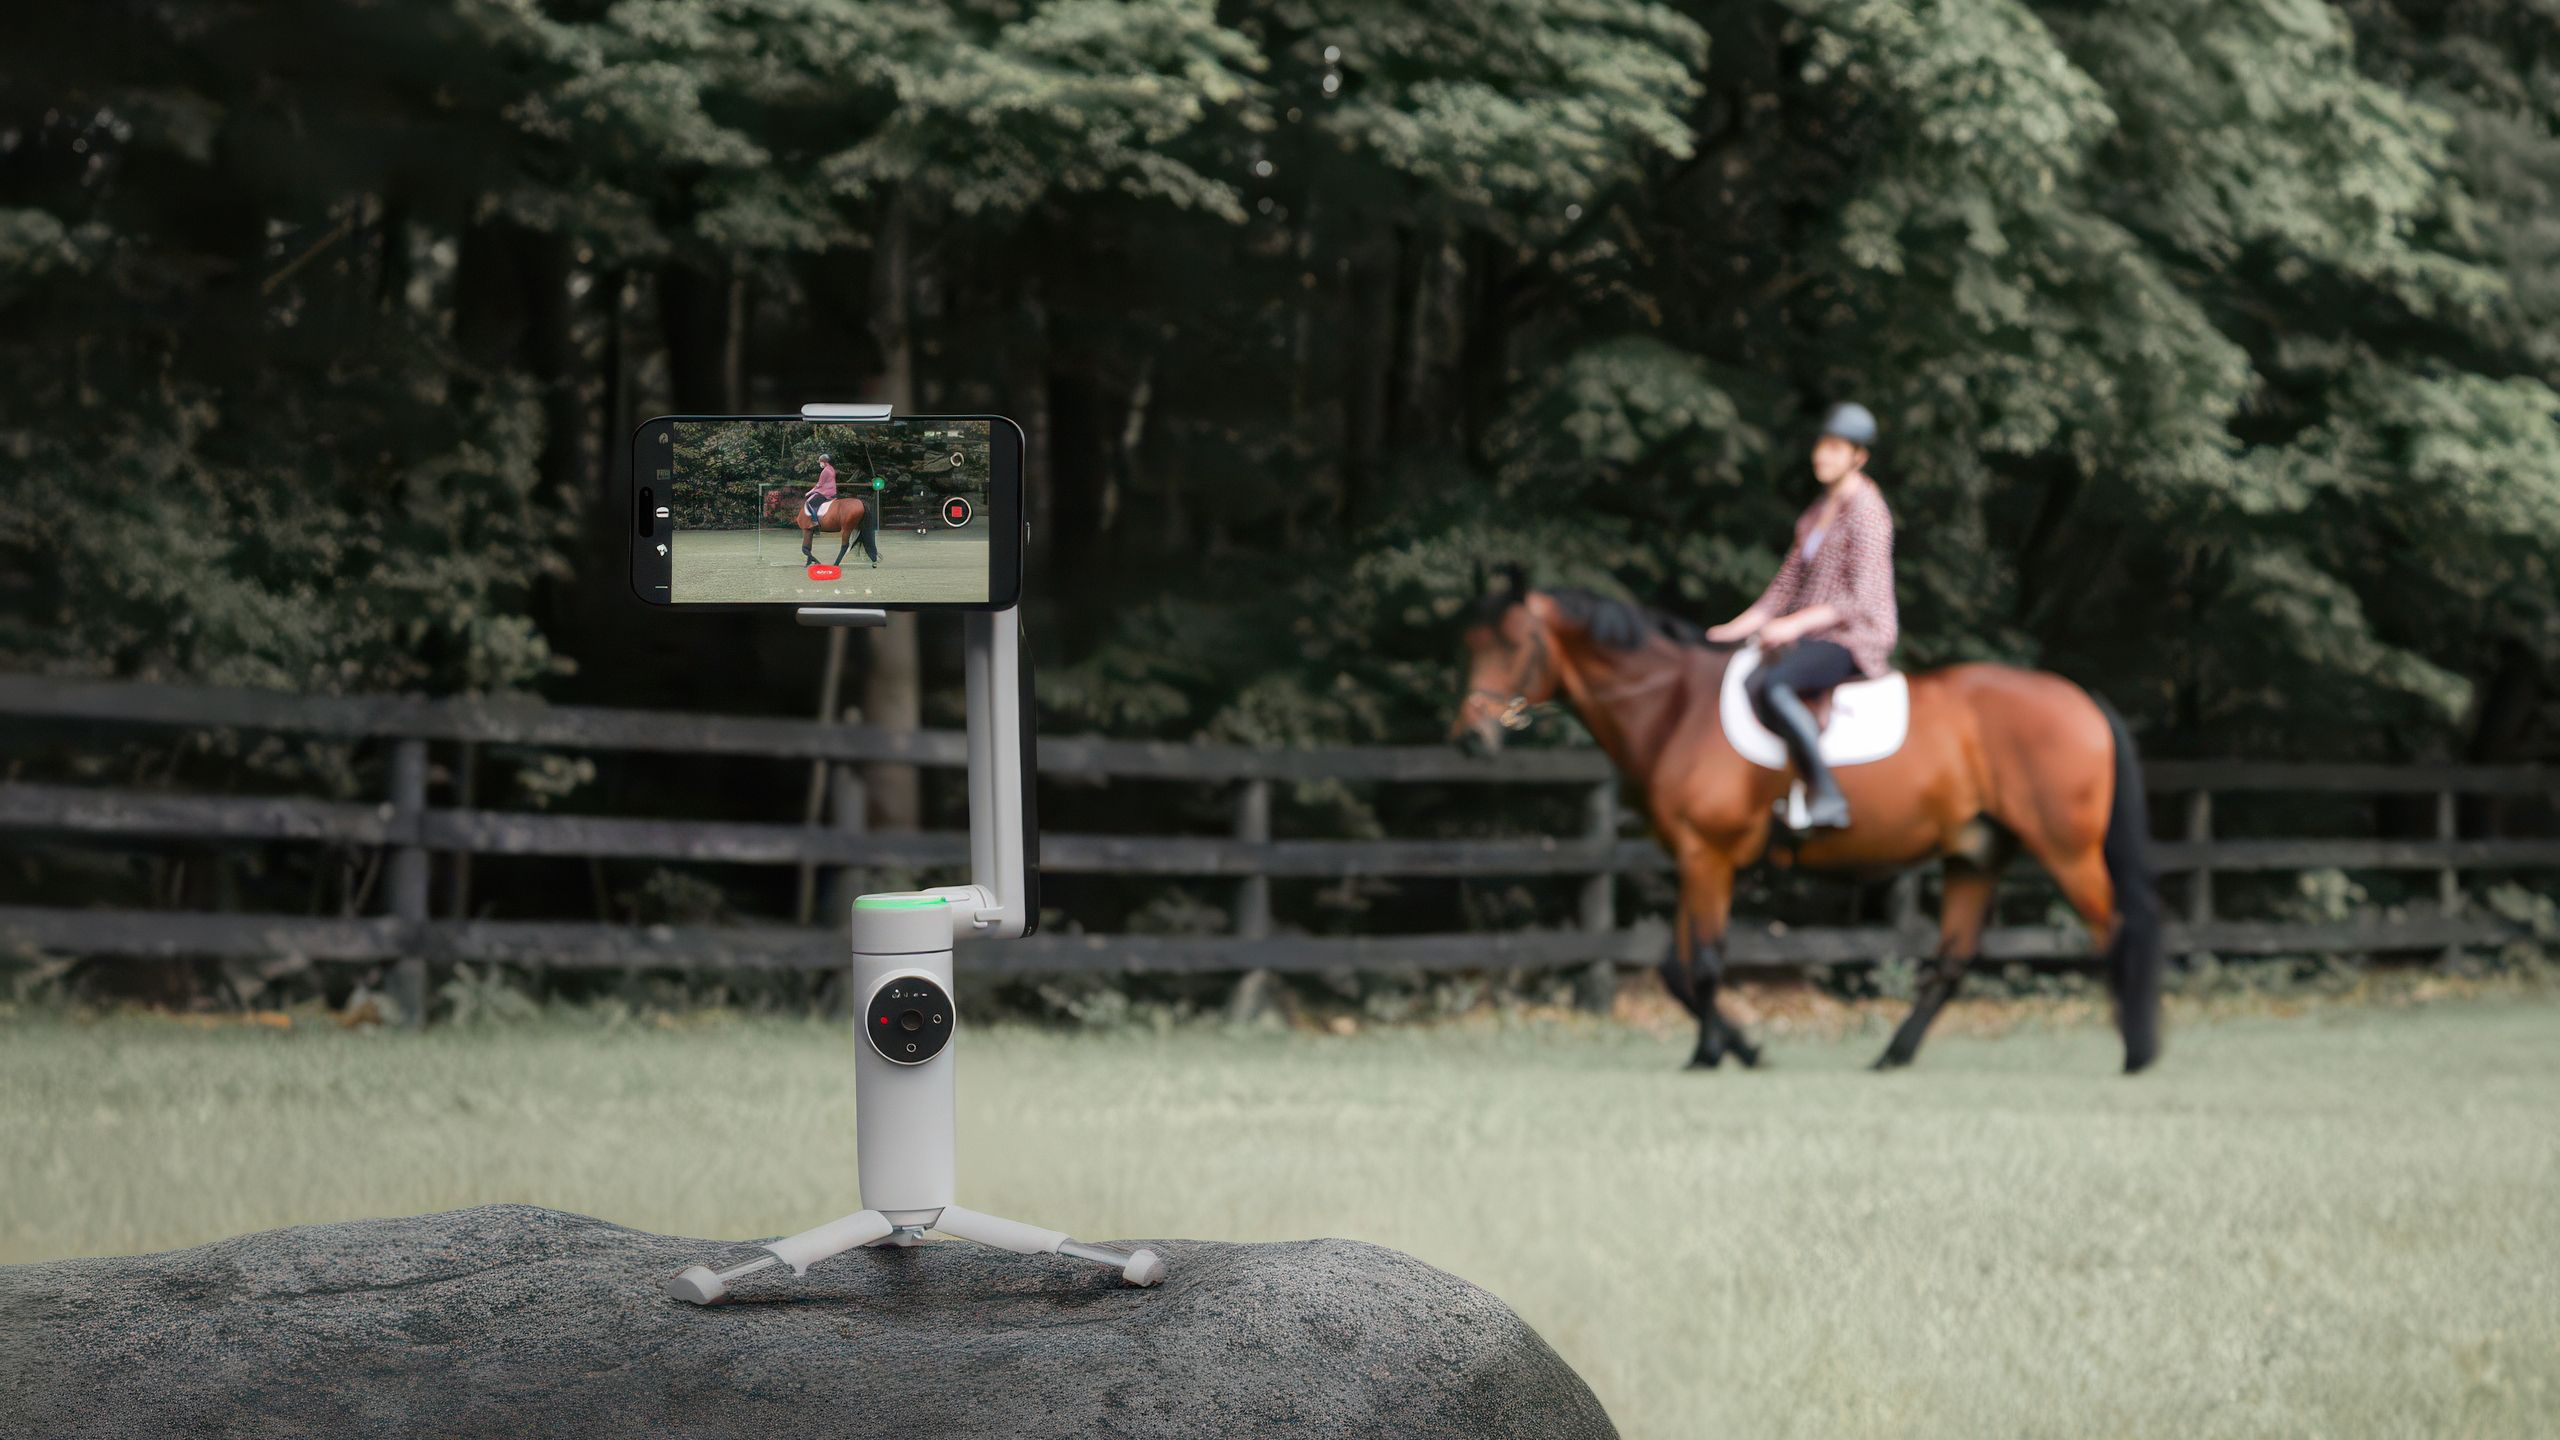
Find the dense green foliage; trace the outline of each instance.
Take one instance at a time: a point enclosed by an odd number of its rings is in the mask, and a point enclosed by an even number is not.
[[[1451,700],[1451,619],[1482,563],[1513,560],[1713,621],[1756,592],[1797,503],[1810,416],[1852,394],[1885,417],[1879,472],[1898,510],[1908,661],[1988,655],[2056,666],[2103,687],[2162,748],[2199,752],[2498,758],[2529,747],[2560,648],[2560,230],[2560,23],[2538,6],[2253,0],[1377,3],[451,0],[399,7],[166,1],[16,14],[0,84],[0,428],[12,474],[0,504],[0,654],[13,664],[335,689],[510,689],[610,700],[656,693],[619,677],[623,437],[640,417],[868,396],[1017,415],[1033,435],[1036,593],[1065,604],[1042,635],[1054,718],[1080,728],[1269,738],[1428,736]],[[706,683],[799,709],[809,682],[742,669],[741,620],[686,632]]]

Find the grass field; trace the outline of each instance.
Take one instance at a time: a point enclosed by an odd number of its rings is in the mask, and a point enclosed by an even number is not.
[[[2113,1036],[2095,1025],[1939,1040],[1909,1073],[1864,1074],[1875,1040],[1782,1040],[1761,1073],[1681,1074],[1682,1039],[1571,1018],[1320,1035],[1185,1029],[1081,1035],[997,1029],[964,1039],[961,1176],[971,1205],[1096,1237],[1363,1238],[1406,1249],[1507,1298],[1588,1378],[1628,1436],[2547,1436],[2560,1432],[2560,1004],[2522,992],[2506,998],[2183,1024],[2153,1075],[2117,1078]],[[849,1036],[823,1024],[713,1018],[672,1028],[565,1021],[424,1035],[23,1017],[0,1023],[0,1261],[174,1247],[284,1223],[528,1200],[661,1231],[735,1237],[787,1232],[854,1207]],[[717,1150],[726,1162],[688,1178],[661,1157]]]
[[[784,525],[745,530],[685,530],[675,536],[670,562],[670,594],[676,602],[743,602],[789,600],[823,604],[871,602],[893,604],[986,600],[989,539],[983,523],[959,530],[936,526],[924,533],[884,526],[878,536],[882,563],[875,569],[857,543],[845,553],[838,582],[808,580],[796,530]],[[812,544],[817,561],[833,564],[843,537],[827,534]]]

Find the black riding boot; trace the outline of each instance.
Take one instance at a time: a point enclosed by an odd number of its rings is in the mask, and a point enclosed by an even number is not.
[[[1789,687],[1773,683],[1764,690],[1766,718],[1784,741],[1808,790],[1806,830],[1843,829],[1850,825],[1849,809],[1830,771],[1818,754],[1818,728],[1809,709]]]

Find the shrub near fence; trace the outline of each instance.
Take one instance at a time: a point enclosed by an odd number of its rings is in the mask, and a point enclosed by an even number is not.
[[[959,832],[868,834],[854,820],[831,827],[542,814],[429,803],[430,747],[449,747],[464,774],[477,747],[491,744],[964,768],[965,737],[950,731],[901,732],[770,718],[401,698],[337,697],[67,680],[0,675],[0,717],[97,725],[231,729],[388,744],[388,791],[377,804],[17,782],[0,784],[0,829],[140,841],[326,842],[380,849],[386,878],[378,914],[357,918],[0,906],[0,947],[111,956],[294,955],[317,961],[394,961],[411,999],[429,961],[520,962],[560,967],[827,968],[845,963],[838,927],[646,927],[434,918],[427,903],[430,856],[579,857],[860,869],[961,866],[967,838]],[[1661,920],[1622,925],[1616,902],[1620,877],[1670,869],[1651,841],[1622,836],[1617,782],[1603,757],[1590,750],[1516,751],[1488,760],[1433,746],[1282,749],[1047,736],[1040,742],[1040,773],[1049,777],[1145,779],[1225,788],[1234,820],[1226,837],[1044,834],[1040,862],[1048,873],[1207,878],[1233,884],[1231,934],[1174,936],[1047,933],[1001,946],[961,947],[961,964],[976,974],[1530,968],[1651,964],[1663,953]],[[2541,768],[2166,762],[2151,767],[2154,794],[2185,796],[2183,835],[2154,843],[2158,869],[2190,877],[2173,948],[2233,955],[2442,949],[2514,939],[2519,927],[2465,904],[2464,871],[2560,869],[2560,839],[2462,839],[2456,796],[2560,794],[2560,772]],[[1273,878],[1554,876],[1580,880],[1579,928],[1433,935],[1323,936],[1278,933],[1271,916]],[[1499,839],[1277,839],[1271,833],[1273,786],[1315,780],[1403,785],[1566,786],[1585,792],[1581,833]],[[2224,920],[2214,913],[2215,875],[2331,868],[2435,873],[2436,903],[2417,914],[2360,916],[2313,923]],[[2438,833],[2427,839],[2216,839],[2215,795],[2263,791],[2434,796]],[[1739,966],[1840,964],[1927,953],[1934,936],[1906,876],[1887,925],[1778,929],[1738,916],[1727,951]],[[1983,957],[1994,962],[2083,956],[2087,942],[2075,926],[2003,926],[1986,933]]]

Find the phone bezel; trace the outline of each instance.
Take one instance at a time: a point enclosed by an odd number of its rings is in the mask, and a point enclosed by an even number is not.
[[[934,422],[987,422],[990,426],[990,472],[987,488],[989,536],[989,599],[982,601],[865,602],[865,608],[905,612],[1001,611],[1021,601],[1026,528],[1023,510],[1024,431],[1008,417],[989,414],[894,414],[885,420],[813,420],[801,414],[758,415],[667,414],[653,417],[636,427],[630,439],[625,533],[631,541],[629,589],[636,599],[655,608],[679,612],[718,613],[846,605],[838,598],[678,602],[671,598],[672,527],[651,514],[643,531],[642,490],[654,487],[657,469],[672,469],[672,438],[661,443],[651,428],[678,423],[784,423],[840,427],[901,425]],[[651,507],[672,502],[670,497],[652,497]],[[655,549],[662,542],[671,546],[664,558]]]

